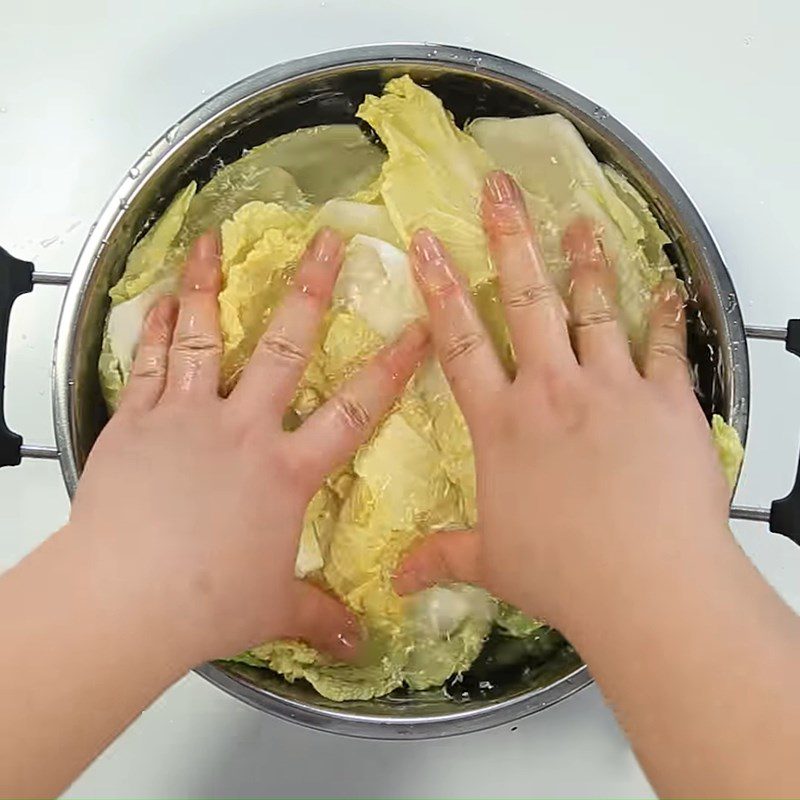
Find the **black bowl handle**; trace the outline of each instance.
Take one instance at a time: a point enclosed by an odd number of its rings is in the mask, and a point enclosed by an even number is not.
[[[20,295],[30,292],[34,284],[67,285],[71,275],[34,271],[34,264],[15,258],[0,246],[0,467],[18,465],[23,457],[42,458],[58,458],[58,449],[52,446],[24,445],[21,436],[8,428],[4,415],[5,367],[9,324],[12,307],[15,301]]]
[[[731,518],[768,522],[771,531],[785,536],[800,545],[800,462],[799,462],[793,487],[787,495],[772,502],[770,509],[735,506],[731,507]],[[783,341],[788,352],[800,357],[800,319],[790,319],[785,328],[759,327],[747,327],[746,332],[748,337],[776,341]]]
[[[773,501],[770,512],[770,531],[785,535],[800,545],[800,462],[799,460],[794,484],[790,492],[784,498]],[[800,319],[793,319],[788,322],[785,342],[786,350],[800,358]]]
[[[0,466],[15,466],[20,463],[22,455],[22,437],[9,429],[4,417],[5,365],[10,316],[13,304],[20,295],[30,292],[33,286],[33,264],[14,258],[0,246]]]

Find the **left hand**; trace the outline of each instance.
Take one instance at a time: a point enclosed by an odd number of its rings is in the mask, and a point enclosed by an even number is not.
[[[226,657],[268,639],[300,638],[340,659],[352,659],[360,635],[355,619],[339,601],[310,584],[293,578],[297,544],[307,504],[326,476],[368,438],[426,353],[427,329],[413,324],[294,432],[283,431],[282,419],[306,364],[342,261],[345,243],[328,229],[320,231],[301,260],[292,288],[276,312],[233,393],[224,399],[217,392],[222,345],[218,317],[220,274],[217,236],[211,232],[198,239],[187,260],[178,299],[164,298],[148,315],[132,373],[119,407],[93,448],[75,498],[69,528],[83,543],[93,565],[129,603],[141,604],[159,642],[173,642],[191,664],[217,657]]]

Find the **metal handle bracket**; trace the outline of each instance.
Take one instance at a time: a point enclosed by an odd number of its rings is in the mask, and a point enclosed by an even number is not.
[[[38,271],[34,270],[31,276],[31,280],[33,284],[67,286],[71,279],[71,273],[62,273]]]
[[[770,509],[759,507],[732,505],[729,511],[729,518],[735,519],[759,522],[770,523]]]
[[[57,447],[50,445],[27,445],[23,443],[20,447],[20,458],[52,460],[59,458],[59,451]],[[34,270],[32,274],[31,279],[33,285],[67,286],[71,279],[71,273],[61,273],[38,271]]]

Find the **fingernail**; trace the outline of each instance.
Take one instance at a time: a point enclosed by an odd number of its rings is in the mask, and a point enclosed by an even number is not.
[[[683,280],[682,280],[672,273],[669,277],[674,286],[674,290],[684,305],[688,302],[689,298],[687,287]]]
[[[150,315],[161,324],[167,324],[172,322],[177,315],[178,307],[178,299],[172,295],[166,295],[160,298],[151,310]]]
[[[485,180],[485,184],[488,197],[494,204],[507,204],[516,203],[520,195],[519,190],[516,183],[511,176],[502,171],[495,171],[488,174]]]
[[[591,219],[581,216],[572,221],[567,227],[562,238],[562,250],[573,268],[578,268],[593,271],[604,271],[608,266],[602,243],[602,230],[597,227]]]
[[[219,257],[219,239],[216,230],[208,230],[197,239],[195,245],[195,253],[198,258],[205,260]]]
[[[412,239],[412,249],[416,260],[417,272],[424,285],[430,289],[438,289],[457,281],[457,277],[453,272],[445,251],[440,241],[430,230],[423,228],[416,231]]]
[[[159,299],[150,309],[144,321],[144,329],[152,340],[165,341],[171,336],[177,316],[178,302],[173,296],[169,295]]]
[[[686,314],[685,305],[685,287],[675,276],[669,275],[662,279],[661,283],[654,290],[651,302],[651,313],[655,314],[656,324],[671,324],[684,328]]]
[[[337,636],[337,641],[343,653],[350,659],[356,658],[359,652],[362,647],[365,637],[360,625],[355,616],[349,615],[342,629]]]
[[[159,298],[150,309],[147,315],[146,322],[156,325],[161,325],[171,320],[177,310],[177,301],[175,297],[171,295],[166,295]]]
[[[431,263],[445,259],[445,252],[438,238],[428,228],[421,228],[413,235],[412,245],[415,254],[421,263]]]
[[[163,302],[163,298],[160,298],[149,310],[145,318],[145,326],[153,328],[160,327],[163,321],[163,311],[162,306]]]
[[[193,242],[184,266],[181,283],[181,292],[218,292],[220,284],[219,236],[216,230],[210,228]]]
[[[411,349],[418,350],[424,349],[427,345],[430,339],[430,331],[428,325],[422,320],[416,320],[407,327],[405,336],[408,344]]]
[[[341,236],[331,228],[323,227],[316,233],[310,247],[310,254],[316,261],[326,263],[333,261],[338,258],[343,242]]]
[[[396,593],[401,596],[414,592],[417,586],[420,582],[417,574],[415,570],[402,562],[394,574],[392,579],[393,587]]]
[[[682,306],[687,298],[685,286],[677,277],[671,274],[667,274],[662,279],[656,290],[656,296],[662,302],[679,302]]]

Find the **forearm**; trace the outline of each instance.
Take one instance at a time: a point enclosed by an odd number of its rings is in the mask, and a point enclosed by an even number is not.
[[[112,561],[95,540],[66,527],[0,579],[0,628],[3,632],[0,665],[0,718],[6,735],[0,737],[0,797],[51,796],[60,792],[157,696],[189,667],[160,629],[156,606],[131,595],[129,576]]]
[[[652,558],[622,566],[593,601],[593,614],[569,622],[565,629],[586,660],[622,725],[652,783],[661,796],[796,796],[800,786],[800,692],[793,677],[800,671],[800,620],[771,589],[729,536],[706,536],[695,530],[682,542],[657,544]]]

